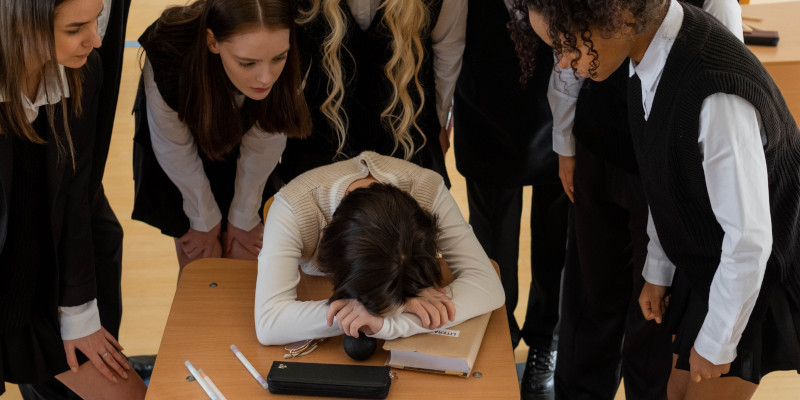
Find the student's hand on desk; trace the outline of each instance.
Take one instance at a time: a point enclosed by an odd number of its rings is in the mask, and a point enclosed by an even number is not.
[[[125,371],[131,368],[125,357],[119,352],[123,349],[110,333],[101,327],[97,332],[81,338],[63,341],[68,364],[73,371],[77,371],[79,364],[75,352],[76,348],[86,355],[100,373],[112,382],[117,383],[117,379],[108,367],[112,369],[122,378],[126,379],[129,377]]]
[[[566,194],[569,197],[570,201],[574,203],[574,188],[573,179],[575,167],[575,156],[566,156],[558,155],[559,171],[559,177]]]
[[[698,383],[704,380],[721,377],[720,376],[729,372],[730,368],[730,363],[715,365],[697,353],[694,347],[692,347],[689,361],[690,365],[690,377],[693,382]]]
[[[417,315],[420,319],[424,328],[429,329],[435,329],[439,328],[448,322],[454,320],[456,311],[455,306],[451,298],[446,295],[444,288],[436,289],[429,287],[422,290],[417,297],[407,298],[404,307],[403,312]]]
[[[182,250],[191,259],[195,259],[213,257],[221,257],[222,251],[220,240],[221,222],[208,232],[202,232],[190,228],[183,236],[178,239]]]
[[[659,325],[662,321],[662,318],[666,310],[669,303],[669,296],[666,296],[667,287],[645,282],[644,286],[639,297],[639,303],[643,314],[646,320],[655,320]]]
[[[369,312],[358,300],[352,299],[341,299],[332,302],[329,307],[326,316],[328,326],[333,326],[334,316],[338,326],[347,336],[359,337],[358,331],[360,330],[368,335],[373,335],[379,331],[383,327],[384,319]]]
[[[264,227],[262,223],[257,224],[255,227],[248,231],[239,228],[228,222],[228,227],[227,232],[223,234],[224,252],[229,253],[232,251],[235,239],[243,248],[243,249],[257,256],[259,254],[263,244],[263,237]]]

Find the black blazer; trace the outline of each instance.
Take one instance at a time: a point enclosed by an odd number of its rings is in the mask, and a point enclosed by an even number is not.
[[[74,171],[69,161],[59,160],[58,149],[52,139],[47,144],[47,159],[45,167],[48,171],[48,203],[50,207],[52,243],[57,263],[56,267],[59,291],[57,306],[76,306],[96,298],[96,289],[94,269],[88,183],[91,174],[98,96],[102,80],[102,68],[99,55],[92,51],[86,64],[82,69],[84,77],[82,103],[83,113],[78,117],[69,117],[69,125],[75,151],[76,167]],[[8,215],[15,210],[9,210],[13,163],[12,145],[10,134],[0,134],[0,252],[8,238]],[[61,106],[55,105],[56,130],[62,118]],[[39,113],[47,112],[42,108]],[[4,278],[0,272],[0,280]]]

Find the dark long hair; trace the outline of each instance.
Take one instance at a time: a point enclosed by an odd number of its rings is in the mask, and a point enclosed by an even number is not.
[[[289,0],[199,0],[187,6],[168,8],[160,17],[149,39],[153,44],[153,51],[172,56],[183,65],[179,82],[178,116],[189,128],[202,152],[211,159],[222,159],[239,144],[246,128],[255,123],[262,130],[273,133],[283,133],[290,137],[306,137],[311,131],[310,115],[301,88],[301,76],[295,25],[295,9]],[[236,89],[227,77],[219,55],[210,52],[206,42],[207,29],[211,30],[218,41],[224,41],[237,34],[259,27],[290,29],[290,48],[284,69],[266,99],[257,102],[247,98],[241,112],[235,105]],[[179,49],[187,49],[183,54]]]
[[[24,90],[28,73],[32,62],[41,63],[39,72],[44,85],[49,85],[47,77],[60,76],[55,48],[54,29],[55,15],[56,9],[66,0],[3,0],[0,4],[0,72],[0,91],[5,97],[4,102],[0,104],[0,134],[10,134],[40,144],[45,142],[34,129],[27,119],[20,95]],[[50,127],[55,128],[55,107],[61,107],[62,129],[54,129],[53,139],[57,146],[60,161],[69,159],[74,169],[73,145],[68,122],[69,115],[79,115],[81,111],[82,79],[82,70],[66,68],[68,87],[60,87],[63,94],[69,88],[70,100],[64,99],[60,103],[45,107]],[[61,80],[57,79],[57,85],[62,85]]]
[[[593,57],[589,71],[592,76],[598,65],[598,56],[591,37],[593,28],[602,35],[613,35],[629,23],[625,19],[626,11],[631,13],[635,19],[633,25],[634,32],[639,33],[647,29],[649,24],[665,11],[669,0],[514,0],[514,8],[516,12],[534,11],[542,16],[548,25],[548,35],[552,42],[552,46],[557,56],[565,53],[580,52],[579,45],[584,43],[589,49],[588,54]],[[533,32],[529,24],[521,23],[511,27],[516,49],[520,58],[524,78],[532,74],[534,64],[533,60],[535,47],[540,40]],[[571,64],[574,69],[578,59],[574,59]]]
[[[365,188],[355,189],[344,197],[324,231],[318,249],[318,264],[321,270],[332,276],[334,289],[331,301],[347,298],[358,299],[372,314],[385,315],[404,303],[406,298],[416,296],[425,288],[440,285],[442,279],[440,263],[437,254],[437,240],[440,232],[436,217],[423,209],[409,194],[389,184],[375,183]]]

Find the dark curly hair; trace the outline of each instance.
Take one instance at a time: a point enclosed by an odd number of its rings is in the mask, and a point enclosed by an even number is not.
[[[333,280],[334,291],[330,301],[349,298],[358,300],[373,314],[384,315],[404,304],[406,298],[415,297],[426,287],[438,287],[442,280],[441,268],[436,244],[440,233],[436,217],[423,209],[409,194],[390,184],[374,183],[367,187],[353,190],[344,197],[324,231],[318,247],[317,259],[320,270],[330,275]]]
[[[605,37],[610,37],[630,23],[625,19],[626,11],[634,16],[633,28],[635,33],[640,33],[646,30],[650,22],[660,17],[666,10],[670,0],[514,0],[513,13],[533,11],[541,15],[548,24],[548,32],[555,54],[559,57],[565,53],[581,54],[579,45],[584,44],[589,49],[588,54],[593,57],[588,73],[594,77],[598,64],[598,56],[591,37],[593,29]],[[509,24],[522,67],[523,77],[530,76],[533,71],[533,52],[540,41],[528,23],[526,27],[523,20],[515,24]],[[578,58],[572,60],[571,66],[575,69]]]

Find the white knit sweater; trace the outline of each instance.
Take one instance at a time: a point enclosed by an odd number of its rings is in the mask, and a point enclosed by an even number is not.
[[[442,234],[437,245],[451,269],[455,279],[446,289],[456,305],[456,320],[444,326],[450,326],[500,307],[504,301],[502,286],[489,260],[438,174],[405,161],[371,152],[365,152],[352,159],[314,169],[295,178],[276,195],[265,223],[264,244],[258,259],[258,272],[255,307],[255,324],[259,341],[264,345],[282,344],[304,339],[336,336],[343,333],[334,322],[333,327],[327,327],[325,315],[328,307],[325,301],[297,301],[296,287],[300,279],[299,264],[305,273],[320,274],[314,263],[320,236],[352,182],[371,175],[380,182],[392,184],[407,192],[418,201],[421,207],[437,215]],[[383,328],[373,336],[383,340],[430,331],[421,326],[416,316],[399,312],[384,319]]]

